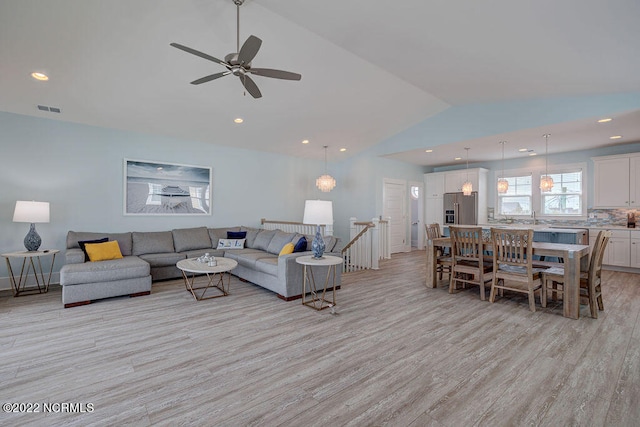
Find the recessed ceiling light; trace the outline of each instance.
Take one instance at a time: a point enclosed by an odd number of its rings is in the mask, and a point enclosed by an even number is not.
[[[340,148],[340,152],[344,152],[348,150],[345,148]]]
[[[239,118],[235,118],[234,121],[234,122],[238,124],[243,123],[244,120],[242,118],[238,117]]]
[[[598,120],[598,123],[606,123],[612,121],[612,118],[603,118]]]
[[[531,156],[535,156],[538,154],[534,152],[531,152],[527,155]]]
[[[34,72],[30,74],[35,79],[41,81],[48,81],[49,79],[49,78],[46,74],[38,72]]]
[[[529,150],[526,148],[521,148],[517,151],[521,152],[525,152]]]
[[[424,151],[427,153],[431,153],[434,151],[432,149],[428,149]]]
[[[309,142],[310,141],[306,139],[302,141],[302,144],[308,144]]]
[[[617,139],[621,139],[623,137],[620,135],[617,135],[609,137],[609,139],[613,140]]]
[[[455,157],[454,160],[460,160],[463,158],[459,157]]]

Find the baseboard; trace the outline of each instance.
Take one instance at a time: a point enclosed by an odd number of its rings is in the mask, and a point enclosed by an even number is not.
[[[12,290],[11,282],[9,276],[5,277],[0,277],[0,291],[8,290]],[[59,272],[52,272],[51,278],[50,285],[59,285],[60,279]],[[31,287],[36,285],[34,280],[33,275],[29,274],[29,279],[27,283],[27,287]],[[45,273],[45,280],[47,277],[49,273]]]

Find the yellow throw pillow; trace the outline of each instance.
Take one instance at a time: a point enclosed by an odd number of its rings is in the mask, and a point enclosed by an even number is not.
[[[102,243],[86,244],[85,249],[88,255],[91,262],[119,259],[123,257],[120,250],[118,242],[115,240]]]
[[[292,243],[286,243],[280,252],[279,255],[280,256],[293,253],[294,249],[294,244]]]

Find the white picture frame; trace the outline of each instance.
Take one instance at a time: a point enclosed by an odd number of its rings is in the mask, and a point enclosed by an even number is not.
[[[212,168],[210,167],[130,159],[125,158],[123,164],[123,214],[139,216],[154,215],[187,215],[206,216],[212,214],[211,202],[212,198]]]

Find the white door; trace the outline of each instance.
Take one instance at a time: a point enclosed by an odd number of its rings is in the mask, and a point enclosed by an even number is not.
[[[410,189],[411,209],[411,247],[415,247],[420,250],[424,249],[424,219],[425,215],[424,210],[424,199],[425,187],[422,182],[409,182]]]
[[[383,216],[390,218],[390,227],[391,235],[390,250],[392,254],[395,253],[408,251],[407,236],[409,228],[406,212],[407,208],[407,201],[406,197],[407,191],[407,185],[405,181],[400,180],[384,179],[383,196]]]

